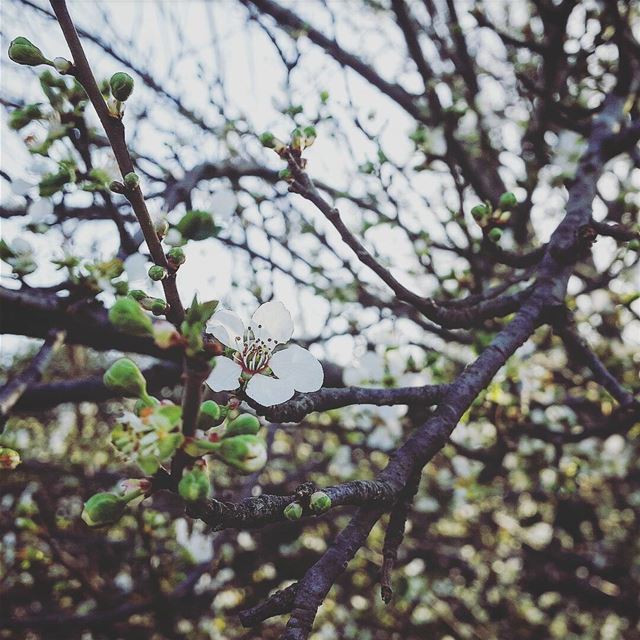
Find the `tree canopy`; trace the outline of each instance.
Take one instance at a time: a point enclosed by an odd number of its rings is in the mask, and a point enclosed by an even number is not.
[[[584,0],[335,0],[238,0],[159,3],[7,0],[3,4],[0,326],[3,336],[0,369],[0,638],[332,639],[507,638],[640,639],[640,219],[640,12],[635,2]]]

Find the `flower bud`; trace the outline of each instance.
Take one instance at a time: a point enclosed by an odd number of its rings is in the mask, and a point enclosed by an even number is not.
[[[16,37],[10,44],[8,52],[9,58],[20,65],[35,66],[42,64],[47,64],[52,65],[53,63],[43,55],[41,50],[26,38],[22,37]]]
[[[220,424],[222,417],[222,413],[219,405],[214,400],[207,400],[201,404],[200,411],[197,422],[197,428],[206,431],[211,428]]]
[[[134,81],[132,77],[125,72],[118,72],[113,74],[109,82],[112,94],[115,99],[121,102],[126,101],[130,96],[134,87]]]
[[[120,482],[118,488],[122,497],[130,498],[133,493],[137,498],[150,491],[152,487],[152,484],[150,480],[146,478],[139,479],[133,479],[129,478]]]
[[[139,186],[140,180],[138,175],[134,172],[128,172],[124,177],[124,183],[126,188],[130,190],[136,190]]]
[[[107,492],[102,492],[94,495],[84,504],[84,508],[81,516],[84,522],[91,527],[112,524],[118,521],[122,516],[125,510],[128,501],[126,498]]]
[[[219,444],[217,455],[222,461],[243,473],[251,473],[259,471],[265,466],[267,459],[267,455],[266,444],[264,440],[254,435],[246,434],[223,439]]]
[[[133,361],[127,358],[121,358],[112,364],[103,376],[103,382],[108,388],[117,392],[123,396],[141,398],[145,401],[148,397],[146,386],[146,380],[137,366]]]
[[[478,221],[482,219],[490,214],[490,210],[488,206],[484,204],[480,204],[475,206],[471,209],[471,214],[474,220]]]
[[[117,300],[108,312],[108,317],[111,323],[119,330],[130,335],[147,336],[153,334],[153,326],[150,318],[144,312],[138,303],[130,297],[124,297]]]
[[[151,279],[155,281],[160,281],[168,276],[168,272],[166,268],[159,265],[154,265],[149,269],[148,274]]]
[[[261,144],[267,148],[273,149],[275,145],[275,141],[276,139],[273,133],[269,132],[264,132],[259,137]]]
[[[154,221],[154,228],[157,236],[161,240],[166,236],[169,230],[169,224],[166,218],[162,217]]]
[[[165,313],[167,308],[167,304],[164,300],[155,298],[157,299],[153,299],[153,302],[151,303],[150,310],[153,314],[153,315],[157,316],[161,315]],[[154,339],[155,337],[155,330],[154,332]]]
[[[185,501],[192,502],[204,501],[210,497],[211,491],[211,484],[208,475],[204,469],[199,465],[185,472],[178,485],[178,491],[180,495]]]
[[[158,455],[161,460],[165,460],[174,455],[174,454],[184,441],[184,435],[180,432],[175,432],[171,433],[165,434],[160,439],[158,443]]]
[[[316,491],[311,495],[309,505],[313,512],[319,514],[324,512],[330,509],[332,503],[331,499],[325,492],[321,491]]]
[[[632,239],[628,244],[628,249],[632,250],[633,251],[639,251],[640,249],[640,240],[638,239]]]
[[[304,148],[304,136],[302,132],[298,127],[292,131],[291,138],[291,148],[298,151],[302,151]]]
[[[181,337],[174,325],[167,321],[161,321],[153,324],[153,335],[155,344],[160,348],[166,349],[176,345],[180,342]]]
[[[181,247],[174,247],[168,251],[166,255],[167,259],[176,267],[180,266],[185,263],[186,257],[184,251]]]
[[[242,414],[230,422],[222,438],[227,438],[245,434],[256,435],[260,429],[261,426],[258,418],[250,414]]]
[[[65,75],[70,72],[73,66],[70,61],[62,57],[54,57],[53,64],[56,69],[61,75]]]
[[[280,170],[278,175],[280,179],[290,182],[294,179],[293,178],[291,171],[287,168],[283,168],[285,169]]]
[[[10,448],[6,447],[0,447],[0,469],[13,469],[17,467],[21,462],[21,458],[18,452]]]
[[[292,521],[296,521],[301,518],[303,513],[303,509],[301,504],[297,502],[292,502],[285,507],[283,514],[288,520]]]
[[[489,231],[488,236],[490,240],[494,242],[498,242],[502,236],[502,230],[496,227],[494,227]]]
[[[311,126],[308,126],[303,129],[304,140],[304,144],[305,148],[309,147],[315,142],[317,135],[315,127]]]
[[[515,195],[511,192],[505,192],[500,196],[499,201],[499,207],[503,210],[507,210],[511,209],[517,205],[517,200]]]
[[[135,289],[128,291],[128,295],[135,300],[139,302],[149,297],[143,290]]]

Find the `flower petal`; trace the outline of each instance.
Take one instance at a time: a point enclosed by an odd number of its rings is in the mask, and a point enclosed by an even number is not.
[[[215,365],[205,383],[214,391],[235,390],[240,386],[239,379],[242,372],[242,367],[238,364],[225,356],[221,356],[215,359]]]
[[[255,374],[249,381],[246,388],[246,394],[261,405],[266,407],[282,403],[290,399],[294,393],[293,386],[289,380],[271,378],[260,374]]]
[[[272,341],[282,344],[288,342],[293,333],[293,323],[291,315],[284,305],[284,304],[278,301],[270,301],[260,306],[253,315],[250,326],[257,338],[268,341],[269,337]]]
[[[245,330],[244,324],[239,316],[232,311],[221,309],[215,313],[207,324],[207,331],[220,341],[222,344],[235,350],[241,350],[243,338]]]
[[[324,380],[324,373],[321,364],[308,350],[296,345],[292,345],[287,348],[275,353],[269,360],[269,366],[278,378],[286,380],[292,384],[295,390],[302,392],[311,392],[320,389]]]

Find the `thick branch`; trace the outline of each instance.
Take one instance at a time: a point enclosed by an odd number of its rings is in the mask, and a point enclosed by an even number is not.
[[[282,404],[269,407],[258,407],[258,411],[270,421],[279,423],[290,422],[301,422],[309,413],[334,409],[356,404],[381,406],[406,404],[411,405],[416,404],[426,406],[436,404],[447,391],[448,385],[431,385],[431,386],[396,388],[367,388],[361,387],[323,388],[316,392],[298,394],[288,401]]]

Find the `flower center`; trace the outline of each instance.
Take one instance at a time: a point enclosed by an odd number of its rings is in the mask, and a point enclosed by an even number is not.
[[[269,360],[276,343],[270,337],[266,341],[256,337],[252,329],[250,328],[244,333],[242,350],[237,352],[234,357],[235,361],[242,366],[244,372],[248,374],[253,374],[258,373],[267,368]]]

